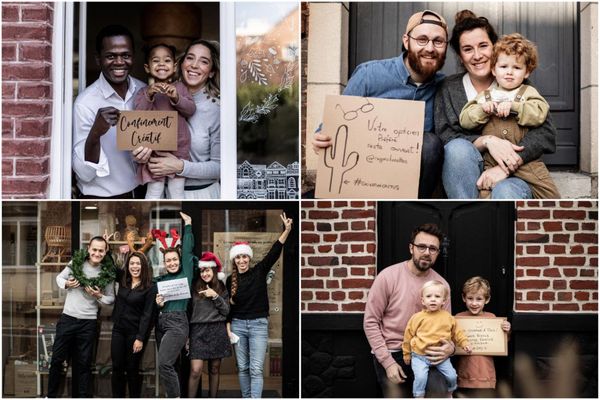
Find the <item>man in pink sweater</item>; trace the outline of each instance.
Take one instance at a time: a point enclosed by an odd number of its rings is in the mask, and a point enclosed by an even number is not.
[[[420,290],[424,283],[430,280],[439,280],[450,290],[448,283],[437,273],[432,268],[440,252],[440,246],[444,235],[436,224],[425,224],[418,227],[413,231],[409,247],[411,259],[385,268],[377,276],[369,292],[364,317],[363,327],[374,357],[374,362],[377,379],[386,397],[410,397],[412,392],[412,369],[404,363],[402,353],[403,334],[412,315],[422,310]],[[454,343],[444,340],[439,346],[429,347],[426,352],[430,361],[434,364],[442,362],[454,353]],[[430,373],[428,388],[440,380],[430,375],[438,373],[434,368]],[[444,307],[450,313],[450,297]]]

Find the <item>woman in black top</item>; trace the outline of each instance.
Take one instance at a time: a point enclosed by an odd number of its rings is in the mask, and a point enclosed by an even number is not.
[[[269,308],[267,288],[267,275],[271,268],[280,256],[284,244],[291,230],[293,220],[281,214],[285,229],[263,260],[250,269],[250,261],[253,255],[250,245],[245,242],[235,242],[230,251],[230,258],[232,262],[232,274],[227,280],[227,289],[231,295],[230,300],[231,306],[230,310],[231,328],[236,348],[236,357],[240,387],[244,398],[262,398],[263,376],[263,367],[268,338],[268,314]]]
[[[141,377],[139,373],[139,367],[155,314],[155,307],[156,286],[152,282],[152,272],[146,257],[142,252],[132,252],[128,257],[124,268],[118,271],[117,281],[119,282],[119,287],[116,297],[112,316],[113,322],[113,328],[111,346],[111,353],[113,365],[112,380],[112,393],[115,398],[125,398],[127,383],[129,390],[129,398],[141,398]]]

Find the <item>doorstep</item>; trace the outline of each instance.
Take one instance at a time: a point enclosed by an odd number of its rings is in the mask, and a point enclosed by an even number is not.
[[[598,179],[597,175],[593,175],[577,172],[551,171],[550,174],[559,190],[561,198],[570,199],[597,199],[598,195]]]

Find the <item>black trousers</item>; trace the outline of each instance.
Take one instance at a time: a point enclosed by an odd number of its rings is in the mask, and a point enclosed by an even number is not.
[[[126,385],[129,389],[129,397],[134,398],[141,398],[141,392],[142,378],[140,374],[139,368],[147,343],[144,343],[141,351],[137,353],[133,353],[133,344],[136,339],[136,335],[125,332],[117,328],[113,328],[111,343],[111,354],[113,369],[111,382],[113,398],[124,398],[126,394]]]
[[[89,390],[91,378],[91,368],[93,349],[97,334],[96,325],[96,319],[78,319],[62,313],[57,325],[52,357],[49,373],[48,390],[48,398],[54,398],[58,396],[59,389],[63,371],[63,362],[69,358],[71,346],[77,353],[72,355],[73,363],[78,365],[73,365],[73,372],[78,374],[77,379],[73,378],[73,382],[77,381],[77,386],[73,388],[72,397],[91,397]]]

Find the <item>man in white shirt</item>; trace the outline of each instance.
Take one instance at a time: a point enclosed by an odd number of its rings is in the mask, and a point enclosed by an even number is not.
[[[134,55],[133,36],[126,27],[111,25],[101,29],[96,38],[96,60],[101,69],[100,77],[77,97],[74,105],[73,120],[73,169],[76,175],[76,183],[83,198],[134,198],[133,191],[138,185],[136,170],[136,162],[146,162],[152,151],[141,147],[131,152],[117,149],[116,126],[120,110],[133,110],[133,99],[136,92],[146,84],[129,75],[133,62]]]

